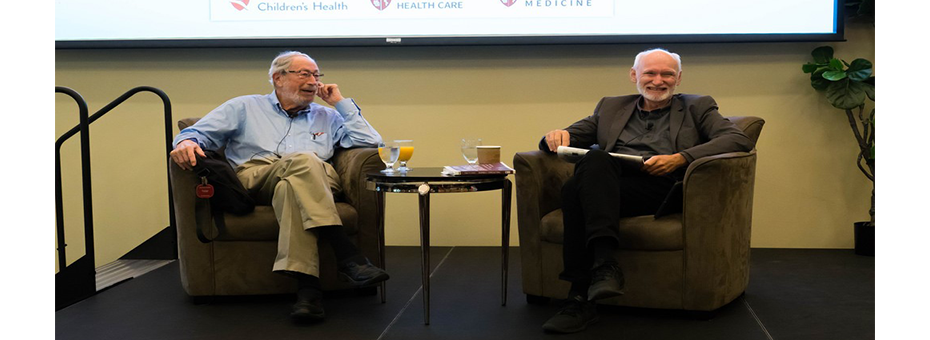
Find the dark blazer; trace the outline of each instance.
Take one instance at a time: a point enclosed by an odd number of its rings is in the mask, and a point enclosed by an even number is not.
[[[674,94],[671,102],[670,121],[671,143],[674,147],[676,153],[681,152],[689,162],[702,157],[730,152],[751,151],[755,144],[735,125],[720,115],[715,100],[709,96],[682,94]],[[605,97],[599,102],[592,115],[578,121],[565,129],[570,133],[570,147],[589,148],[596,143],[605,151],[612,151],[620,134],[632,115],[641,96],[637,94],[617,97]],[[540,149],[548,151],[544,137],[540,144]]]

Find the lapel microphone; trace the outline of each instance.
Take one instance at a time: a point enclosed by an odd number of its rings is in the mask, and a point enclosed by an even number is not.
[[[647,125],[646,128],[646,132],[644,132],[627,141],[622,143],[619,147],[623,147],[632,142],[644,136],[650,132],[654,128],[654,124],[651,120]]]

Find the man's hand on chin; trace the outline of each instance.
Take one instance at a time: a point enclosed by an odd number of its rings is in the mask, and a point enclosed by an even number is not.
[[[662,176],[670,173],[687,164],[685,157],[677,153],[672,155],[658,155],[650,157],[644,164],[642,170],[647,173],[654,176]]]
[[[325,102],[331,106],[335,106],[338,102],[344,99],[339,89],[337,84],[328,84],[318,83],[317,90],[317,96],[321,98]]]

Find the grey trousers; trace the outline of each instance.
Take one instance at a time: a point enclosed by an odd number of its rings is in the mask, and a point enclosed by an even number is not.
[[[316,233],[309,230],[317,226],[343,225],[335,206],[333,193],[341,190],[337,174],[333,167],[312,153],[296,153],[273,159],[260,158],[254,159],[238,166],[236,175],[259,205],[271,203],[279,225],[278,248],[272,271],[294,271],[319,277],[319,254]]]

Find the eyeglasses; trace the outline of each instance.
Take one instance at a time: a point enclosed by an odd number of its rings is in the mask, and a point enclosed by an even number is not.
[[[288,70],[287,73],[292,73],[297,75],[299,79],[307,79],[312,76],[316,79],[319,80],[325,75],[321,73],[312,73],[309,71],[304,70],[300,71],[298,71]]]

